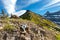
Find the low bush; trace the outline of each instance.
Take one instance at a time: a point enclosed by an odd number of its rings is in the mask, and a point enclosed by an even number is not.
[[[15,27],[12,25],[7,24],[6,26],[5,24],[4,30],[10,32],[11,32],[15,30]]]

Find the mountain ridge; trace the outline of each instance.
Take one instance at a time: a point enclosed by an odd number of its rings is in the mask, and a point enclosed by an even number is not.
[[[58,25],[55,23],[49,20],[42,16],[30,11],[29,9],[26,13],[19,17],[25,20],[29,20],[33,22],[41,27],[45,29],[51,30],[52,32],[52,30],[57,31],[59,31],[60,33],[60,29],[59,25]],[[58,39],[60,40],[59,37]]]
[[[60,11],[56,11],[58,12],[50,13],[50,12],[45,14],[44,17],[48,19],[57,24],[60,25]]]

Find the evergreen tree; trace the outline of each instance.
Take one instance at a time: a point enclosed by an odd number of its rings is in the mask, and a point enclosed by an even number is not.
[[[5,13],[3,9],[2,12],[2,18],[7,18],[8,16],[9,15]]]
[[[5,16],[5,13],[3,9],[2,12],[3,16]]]

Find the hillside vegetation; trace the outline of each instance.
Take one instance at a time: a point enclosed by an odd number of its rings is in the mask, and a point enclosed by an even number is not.
[[[16,40],[17,39],[17,40],[48,40],[49,39],[49,40],[55,40],[58,39],[59,36],[57,36],[56,34],[58,33],[54,32],[54,31],[51,31],[47,29],[45,29],[37,25],[35,23],[32,22],[27,20],[23,20],[23,19],[13,19],[13,18],[11,19],[9,18],[8,20],[6,19],[5,20],[0,20],[0,40],[3,40],[4,39],[4,40],[7,39],[7,40]],[[22,28],[22,26],[24,27],[24,25],[26,25],[26,27],[25,30]],[[57,38],[56,37],[57,36]],[[55,35],[56,35],[56,36]],[[10,37],[10,38],[9,38]],[[32,37],[32,38],[31,38]]]
[[[20,18],[32,21],[33,22],[40,26],[45,27],[52,28],[50,27],[57,29],[55,28],[59,29],[58,25],[49,20],[48,20],[42,16],[32,12],[28,10],[26,13],[21,16],[20,17]],[[56,30],[59,31],[60,31],[60,30]]]
[[[28,10],[27,11],[27,12],[21,16],[19,17],[26,20],[29,20],[35,23],[39,26],[45,29],[46,29],[56,32],[60,32],[60,26],[47,19],[42,16],[35,13]],[[59,38],[60,40],[60,37],[58,37]],[[60,35],[60,34],[59,33],[59,35]]]
[[[11,15],[10,19],[7,15],[5,16],[6,15],[2,16],[1,15],[0,22],[0,40],[60,40],[60,29],[59,25],[58,25],[47,19],[42,16],[28,10],[27,11],[27,12],[19,17],[18,17],[15,15]],[[3,13],[4,13],[4,12],[3,11]]]

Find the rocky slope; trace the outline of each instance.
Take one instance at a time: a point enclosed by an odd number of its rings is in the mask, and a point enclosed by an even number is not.
[[[60,28],[60,26],[47,19],[42,16],[35,13],[29,10],[27,10],[26,13],[19,17],[25,20],[29,20],[33,22],[39,26],[40,27],[48,30],[53,31],[54,34],[54,32],[58,34],[54,35],[59,39],[56,40],[60,40],[60,32],[59,34],[60,30],[59,26]],[[58,37],[58,35],[59,35],[59,36]]]
[[[7,19],[3,20],[0,20],[0,40],[56,40],[56,36],[55,36],[54,32],[47,29],[42,28],[30,21],[19,19],[13,19],[5,20]],[[2,25],[3,25],[3,26],[2,27]]]
[[[60,40],[60,29],[58,25],[54,23],[49,20],[48,20],[40,15],[35,14],[35,13],[28,10],[27,9],[26,13],[19,17],[21,18],[19,18],[15,15],[11,15],[11,18],[6,17],[5,19],[5,17],[1,19],[0,20],[0,40]]]

